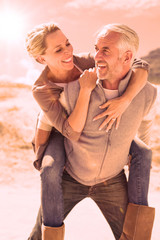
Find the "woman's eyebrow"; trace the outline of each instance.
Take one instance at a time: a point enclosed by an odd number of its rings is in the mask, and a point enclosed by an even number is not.
[[[60,44],[56,46],[54,47],[56,48],[61,47],[61,44]],[[70,39],[66,39],[66,44],[69,40]]]

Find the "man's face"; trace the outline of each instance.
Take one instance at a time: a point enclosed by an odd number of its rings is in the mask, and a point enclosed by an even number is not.
[[[112,32],[106,33],[108,34],[98,36],[95,45],[95,61],[97,69],[97,74],[99,79],[103,80],[114,81],[118,78],[122,70],[122,61],[120,57],[118,46],[117,44],[120,36],[119,33]]]

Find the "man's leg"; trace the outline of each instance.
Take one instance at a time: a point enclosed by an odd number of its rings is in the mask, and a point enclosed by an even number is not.
[[[88,186],[85,186],[79,183],[75,180],[65,171],[64,171],[62,179],[63,196],[64,200],[64,217],[66,217],[76,204],[88,196],[89,188]],[[41,230],[42,220],[42,216],[41,209],[40,209],[38,214],[36,223],[28,240],[42,240],[42,234]]]
[[[128,203],[127,186],[126,176],[125,175],[123,170],[122,172],[113,178],[100,184],[94,185],[90,197],[94,200],[100,209],[110,226],[112,230],[116,240],[120,238],[122,232],[125,215]]]
[[[66,217],[76,204],[78,203],[85,198],[89,196],[88,195],[90,187],[88,186],[86,186],[78,182],[73,178],[65,171],[64,170],[62,181],[63,192],[64,202],[64,215],[65,219]]]

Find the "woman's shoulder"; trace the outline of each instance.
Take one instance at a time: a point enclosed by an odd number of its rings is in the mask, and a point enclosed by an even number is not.
[[[47,84],[48,80],[47,82],[47,76],[48,68],[47,65],[36,80],[33,85],[33,87],[43,86]]]
[[[44,70],[43,70],[38,78],[35,82],[32,87],[32,91],[36,91],[42,89],[48,89],[46,88],[51,89],[49,88],[53,89],[57,89],[61,90],[64,88],[60,86],[59,86],[53,82],[49,81],[47,77],[48,67],[46,66]]]
[[[46,102],[51,99],[54,101],[55,100],[59,99],[60,95],[63,90],[63,87],[61,87],[50,81],[49,82],[46,76],[47,76],[47,68],[45,68],[41,74],[32,87],[32,92],[33,96],[39,103],[42,102]]]

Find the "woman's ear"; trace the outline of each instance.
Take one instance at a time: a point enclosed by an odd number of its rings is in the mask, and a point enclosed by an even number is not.
[[[44,57],[42,55],[38,55],[40,56],[36,56],[38,57],[36,59],[39,63],[44,64],[46,63]]]

